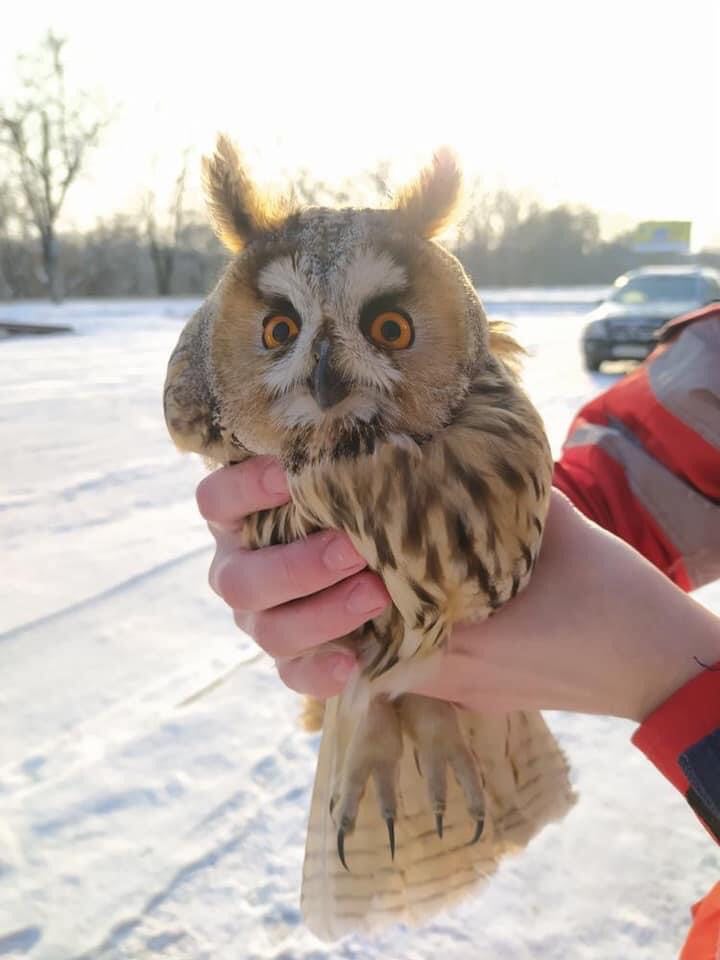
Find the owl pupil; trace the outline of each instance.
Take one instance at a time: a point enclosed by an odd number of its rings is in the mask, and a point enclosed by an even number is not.
[[[275,340],[280,343],[286,342],[290,334],[290,329],[288,323],[284,321],[282,321],[274,325],[272,335]]]
[[[390,320],[386,320],[381,327],[381,334],[384,340],[391,342],[397,340],[401,335],[401,330],[400,326],[396,321]]]

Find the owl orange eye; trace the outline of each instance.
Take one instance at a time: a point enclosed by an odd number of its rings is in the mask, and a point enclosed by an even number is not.
[[[389,350],[401,350],[407,348],[413,343],[414,333],[412,325],[408,317],[398,311],[383,311],[376,315],[369,327],[369,335],[375,343]]]
[[[263,329],[263,344],[267,349],[271,349],[283,346],[292,341],[299,333],[299,324],[295,319],[287,315],[273,315],[265,321]]]

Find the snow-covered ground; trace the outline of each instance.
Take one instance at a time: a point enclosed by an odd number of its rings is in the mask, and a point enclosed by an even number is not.
[[[572,761],[580,802],[563,824],[547,829],[522,856],[506,863],[481,895],[419,931],[395,929],[373,942],[354,937],[330,946],[319,943],[300,925],[298,895],[306,818],[317,742],[296,727],[297,704],[208,588],[209,536],[194,508],[194,487],[204,471],[198,460],[176,454],[164,431],[160,400],[165,364],[192,301],[0,305],[0,318],[70,322],[74,335],[0,342],[0,536],[2,544],[0,632],[0,956],[52,960],[113,960],[163,957],[175,960],[437,960],[585,960],[655,960],[676,956],[688,919],[688,908],[720,875],[720,857],[681,799],[628,743],[632,725],[608,719],[555,714],[549,718]],[[582,314],[598,291],[488,291],[490,315],[511,319],[531,354],[526,377],[557,451],[574,410],[613,378],[583,372],[577,343]],[[239,663],[227,682],[197,701],[188,698]],[[720,610],[720,588],[704,590],[705,601]]]

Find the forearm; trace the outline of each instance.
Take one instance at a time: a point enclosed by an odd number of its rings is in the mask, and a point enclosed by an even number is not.
[[[527,588],[488,623],[456,627],[440,667],[424,691],[481,710],[544,708],[613,715],[642,721],[654,708],[702,669],[698,661],[712,663],[720,659],[720,621],[702,606],[675,587],[650,564],[615,537],[588,522],[559,495],[554,495],[539,562]]]

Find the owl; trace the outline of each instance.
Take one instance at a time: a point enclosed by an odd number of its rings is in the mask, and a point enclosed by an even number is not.
[[[540,417],[518,383],[518,347],[504,328],[488,322],[478,296],[457,259],[434,239],[452,218],[462,182],[453,153],[443,149],[385,209],[301,208],[290,199],[265,197],[253,184],[234,146],[222,136],[212,157],[204,161],[205,189],[213,228],[232,256],[219,282],[183,330],[168,366],[164,403],[167,426],[177,448],[202,454],[212,465],[234,464],[256,454],[274,455],[287,468],[291,502],[248,518],[242,533],[249,549],[293,541],[320,529],[341,528],[386,586],[393,603],[386,611],[337,643],[354,650],[359,664],[344,692],[321,708],[311,703],[305,715],[323,725],[310,812],[301,897],[305,922],[325,940],[394,922],[419,922],[468,893],[492,873],[503,854],[523,847],[544,824],[563,815],[573,802],[566,760],[539,713],[475,714],[410,692],[430,671],[443,669],[442,652],[455,622],[486,619],[526,585],[538,554],[550,495],[551,457]]]

